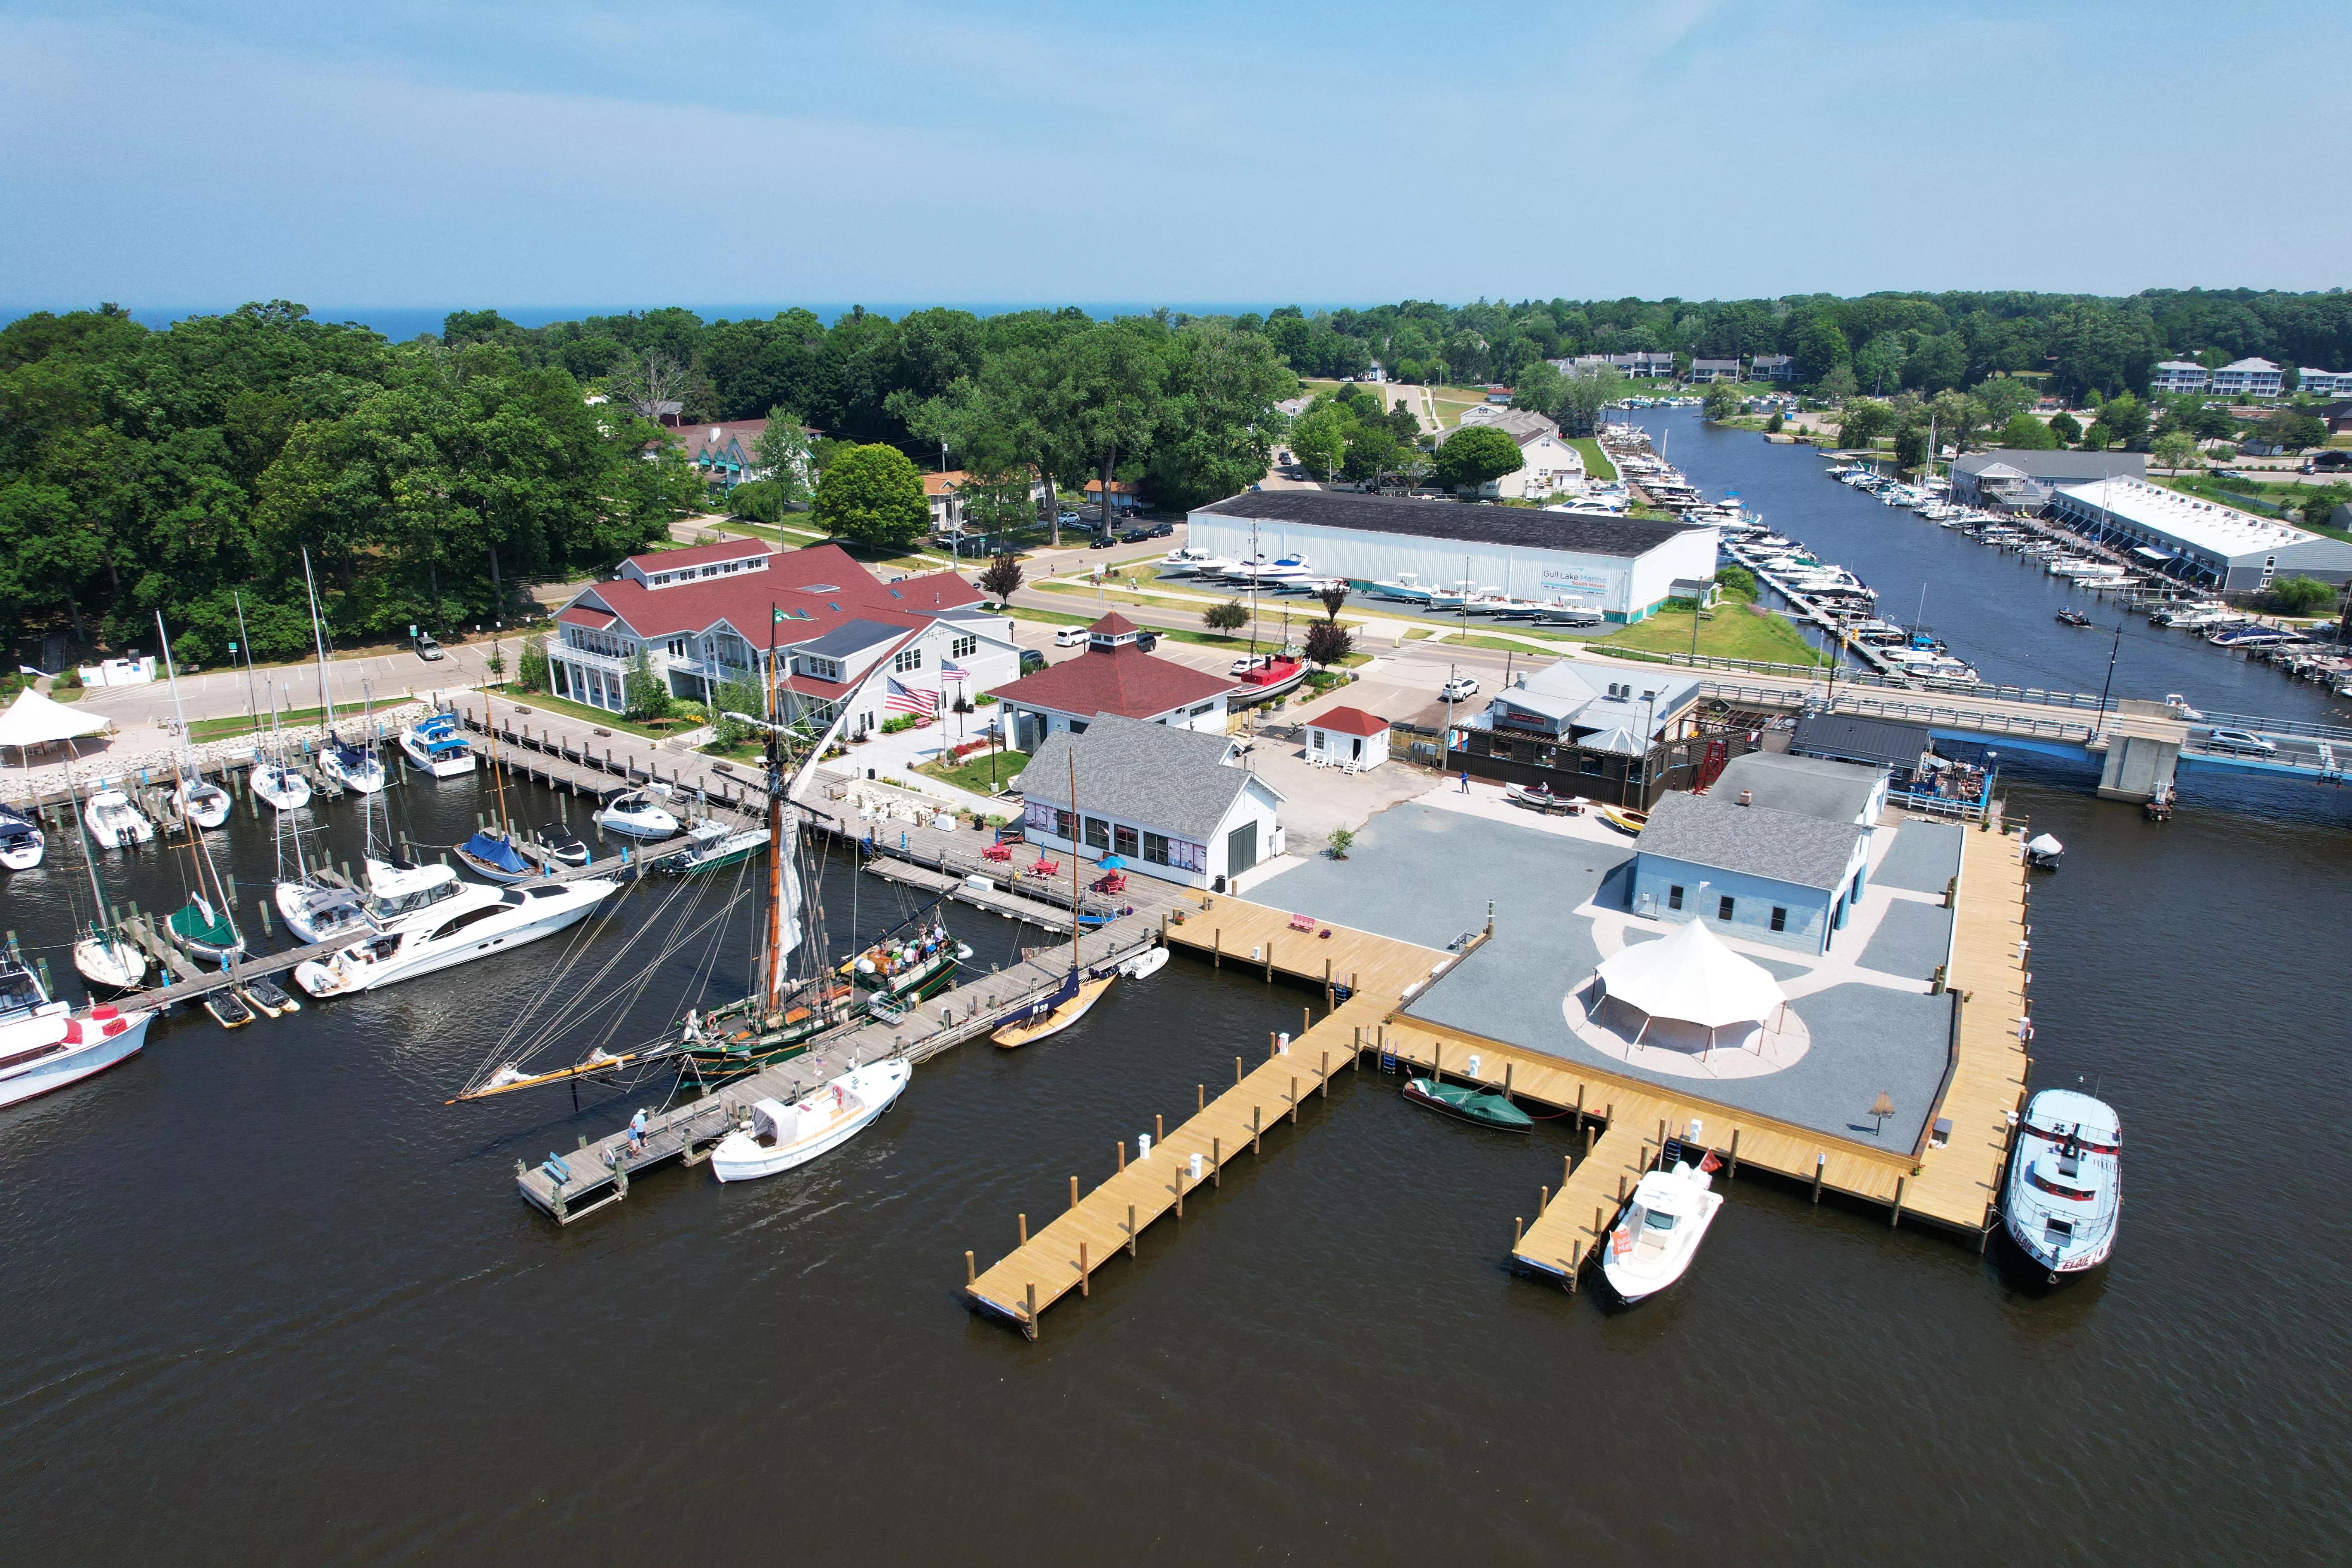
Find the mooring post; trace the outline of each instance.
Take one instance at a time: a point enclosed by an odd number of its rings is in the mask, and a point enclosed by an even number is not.
[[[1074,1174],[1069,1177],[1070,1186],[1070,1206],[1074,1211],[1079,1205],[1079,1186],[1078,1178]]]
[[[1740,1131],[1735,1127],[1733,1131],[1727,1172],[1727,1181],[1736,1180],[1738,1159]]]
[[[1561,1185],[1563,1194],[1569,1184],[1573,1169],[1573,1159],[1572,1155],[1563,1154],[1563,1177]]]
[[[1503,1092],[1507,1102],[1511,1100],[1514,1071],[1514,1064],[1507,1060]]]
[[[1908,1178],[1898,1176],[1895,1192],[1890,1213],[1889,1224],[1891,1228],[1898,1225],[1903,1211],[1906,1183]]]
[[[1596,1241],[1605,1234],[1603,1218],[1604,1211],[1602,1206],[1596,1205],[1593,1232]]]
[[[1566,1289],[1572,1296],[1577,1290],[1578,1275],[1580,1270],[1581,1242],[1571,1241],[1570,1268],[1566,1278]]]
[[[1325,991],[1327,1012],[1334,1006],[1332,961],[1327,956],[1324,990]]]
[[[1082,1297],[1090,1295],[1088,1245],[1083,1238],[1078,1245],[1078,1258],[1080,1272],[1080,1281]]]
[[[1548,1184],[1539,1187],[1538,1217],[1548,1209],[1550,1196],[1550,1190]]]
[[[1125,1142],[1122,1138],[1117,1145],[1117,1170],[1123,1172],[1126,1163],[1126,1155]]]
[[[1222,928],[1215,928],[1213,936],[1213,967],[1222,969]]]
[[[1244,1080],[1243,1058],[1236,1056],[1235,1060],[1236,1076],[1235,1079],[1236,1087],[1240,1087]]]
[[[1298,1078],[1294,1074],[1290,1079],[1290,1101],[1291,1118],[1295,1126],[1298,1120],[1300,1097],[1298,1091]]]
[[[1817,1156],[1816,1168],[1811,1186],[1811,1202],[1817,1205],[1819,1202],[1825,1171],[1826,1156],[1825,1152],[1818,1152]]]
[[[1253,1132],[1252,1146],[1254,1154],[1260,1154],[1262,1151],[1262,1108],[1253,1106]]]
[[[1027,1337],[1034,1342],[1038,1337],[1039,1329],[1036,1302],[1036,1289],[1034,1281],[1029,1281],[1026,1288],[1026,1310],[1024,1330]]]
[[[1128,1208],[1127,1229],[1127,1246],[1131,1258],[1137,1255],[1137,1242],[1136,1209],[1134,1204],[1129,1204]]]
[[[1328,1099],[1328,1088],[1330,1078],[1328,1058],[1330,1054],[1326,1050],[1321,1053],[1319,1072],[1321,1080],[1320,1090],[1322,1097]]]
[[[1211,1166],[1213,1184],[1221,1187],[1222,1163],[1221,1138],[1212,1137]]]
[[[973,1251],[967,1249],[964,1254],[967,1265],[967,1285],[968,1289],[975,1285],[977,1277],[975,1255]]]
[[[1205,1084],[1196,1085],[1198,1103],[1196,1109],[1196,1113],[1205,1111]]]
[[[1027,1245],[1029,1237],[1025,1213],[1021,1213],[1018,1216],[1018,1227],[1019,1244],[1024,1247]]]
[[[1265,981],[1270,984],[1274,973],[1273,941],[1269,936],[1265,947]]]

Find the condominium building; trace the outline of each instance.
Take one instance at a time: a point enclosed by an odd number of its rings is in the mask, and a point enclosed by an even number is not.
[[[2196,362],[2182,360],[2167,360],[2157,364],[2151,378],[2150,390],[2154,394],[2171,395],[2200,393],[2208,389],[2211,374],[2205,366]]]
[[[2245,357],[2211,373],[2210,388],[2215,395],[2232,397],[2276,397],[2282,394],[2283,374],[2280,366],[2265,359]]]

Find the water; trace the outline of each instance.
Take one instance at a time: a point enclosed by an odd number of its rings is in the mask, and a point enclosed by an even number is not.
[[[2314,785],[2251,811],[2212,799],[2160,826],[2060,779],[2011,784],[2011,805],[2071,847],[2034,903],[2041,1082],[2095,1086],[2122,1110],[2129,1149],[2122,1248],[2105,1276],[2050,1295],[1951,1241],[1743,1178],[1688,1281],[1619,1315],[1506,1272],[1511,1223],[1559,1173],[1565,1123],[1512,1140],[1411,1110],[1378,1074],[1348,1075],[1226,1179],[1051,1313],[1036,1345],[959,1304],[965,1248],[990,1261],[1114,1163],[1114,1143],[1182,1114],[1273,1029],[1296,1027],[1303,994],[1187,960],[1119,987],[1076,1029],[1016,1054],[970,1046],[923,1068],[898,1109],[840,1153],[786,1178],[720,1189],[700,1169],[648,1177],[625,1203],[560,1232],[514,1197],[511,1164],[614,1129],[642,1095],[572,1106],[566,1091],[443,1105],[562,957],[560,942],[235,1034],[177,1019],[117,1072],[0,1116],[0,1515],[7,1561],[467,1561],[978,1558],[1191,1564],[1225,1555],[1365,1561],[1924,1560],[2312,1561],[2341,1557],[2347,1323],[2338,910],[2352,898],[2352,837]],[[1886,586],[1905,540],[1942,552],[1936,531],[1881,510],[1889,564],[1864,563],[1796,498],[1841,502],[1811,458],[1747,439],[1803,481],[1758,505]],[[0,921],[31,942],[62,939],[71,883],[65,854],[0,892]],[[1939,553],[1953,591],[1943,633],[1984,658],[1971,617],[2018,575],[2001,556]],[[396,802],[419,841],[448,843],[472,828],[478,785],[414,786]],[[827,903],[869,933],[898,912],[889,888],[835,868]],[[1000,919],[961,910],[950,921],[991,962],[1024,939]],[[162,906],[175,884],[152,850],[117,894]],[[698,947],[657,975],[637,1021],[692,985]],[[243,877],[267,876],[268,837],[247,822],[228,853]],[[642,920],[665,889],[648,879],[619,917]],[[730,983],[745,958],[740,940],[709,961]],[[1675,458],[1714,477],[1677,426]],[[327,807],[352,858],[351,807]]]

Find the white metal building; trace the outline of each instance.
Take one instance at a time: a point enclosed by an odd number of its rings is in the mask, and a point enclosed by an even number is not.
[[[2352,578],[2352,544],[2139,480],[2118,479],[2066,486],[2057,491],[2052,503],[2061,521],[2125,551],[2147,568],[2233,592],[2252,592],[2268,584],[2274,576],[2302,575],[2340,584]]]
[[[1619,623],[1644,620],[1674,595],[1676,580],[1711,579],[1717,568],[1717,531],[1714,526],[1318,490],[1251,491],[1195,510],[1189,516],[1187,548],[1234,559],[1301,553],[1312,573],[1343,577],[1361,587],[1401,580],[1448,586],[1465,581],[1518,598],[1581,606]]]

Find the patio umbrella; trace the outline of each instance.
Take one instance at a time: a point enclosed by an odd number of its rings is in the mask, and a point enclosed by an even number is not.
[[[1106,870],[1120,870],[1125,868],[1126,863],[1121,856],[1114,855],[1103,857],[1098,863],[1099,868]]]

